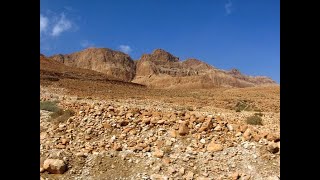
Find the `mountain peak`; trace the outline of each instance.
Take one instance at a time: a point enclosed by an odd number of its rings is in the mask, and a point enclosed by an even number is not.
[[[240,71],[238,69],[234,68],[230,70],[229,73],[233,75],[242,75]]]
[[[178,62],[179,60],[179,58],[166,51],[162,49],[156,49],[150,54],[145,54],[140,58],[143,59],[147,59],[152,61],[165,62]]]

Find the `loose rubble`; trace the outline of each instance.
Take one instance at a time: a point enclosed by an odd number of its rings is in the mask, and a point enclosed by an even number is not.
[[[40,157],[45,159],[40,165],[40,176],[44,178],[50,178],[50,174],[62,174],[65,179],[102,179],[115,177],[126,179],[201,179],[264,179],[278,177],[280,173],[279,168],[280,160],[280,138],[277,129],[273,130],[266,126],[247,125],[244,121],[240,122],[229,117],[228,111],[224,115],[220,113],[184,110],[180,111],[174,109],[132,105],[118,101],[96,100],[63,100],[62,95],[56,95],[60,106],[64,109],[71,109],[75,111],[75,115],[63,122],[56,124],[50,121],[49,111],[40,110]],[[53,100],[56,98],[43,96],[47,100]],[[252,115],[248,112],[247,116]]]

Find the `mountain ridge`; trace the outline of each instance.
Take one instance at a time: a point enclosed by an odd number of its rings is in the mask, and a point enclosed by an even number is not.
[[[242,74],[238,69],[225,70],[219,69],[201,60],[194,58],[189,58],[182,60],[170,53],[162,49],[155,49],[149,54],[145,53],[137,60],[133,60],[128,54],[107,48],[88,48],[81,51],[68,54],[58,54],[48,57],[49,58],[62,63],[67,66],[85,69],[89,69],[95,71],[105,74],[112,79],[121,80],[119,81],[138,83],[153,88],[201,88],[224,87],[250,87],[259,86],[278,85],[275,81],[268,77],[264,76],[250,76]]]

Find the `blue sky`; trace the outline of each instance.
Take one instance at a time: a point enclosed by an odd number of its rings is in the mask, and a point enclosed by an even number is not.
[[[183,60],[187,58],[196,58],[216,67],[227,70],[236,68],[246,75],[261,75],[270,77],[280,84],[280,0],[98,0],[83,1],[75,0],[40,0],[40,52],[47,55],[71,53],[89,47],[105,47],[126,52],[134,59],[139,59],[143,53],[150,53],[157,48],[164,49]]]

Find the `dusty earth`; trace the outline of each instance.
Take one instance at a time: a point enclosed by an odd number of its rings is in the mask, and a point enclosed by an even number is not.
[[[196,179],[200,180],[213,179],[266,179],[275,180],[280,178],[280,86],[239,88],[191,89],[177,89],[173,90],[153,89],[140,86],[103,82],[82,79],[71,79],[65,78],[58,80],[42,79],[40,89],[40,101],[57,101],[60,108],[73,110],[76,114],[63,122],[58,123],[51,120],[49,111],[40,110],[40,178],[45,179],[143,179]],[[45,159],[60,159],[67,165],[67,170],[61,174],[53,174],[43,169]],[[246,123],[246,118],[255,114],[260,112],[263,125],[251,125]],[[234,108],[240,101],[245,102],[249,108],[243,111],[237,112]]]

